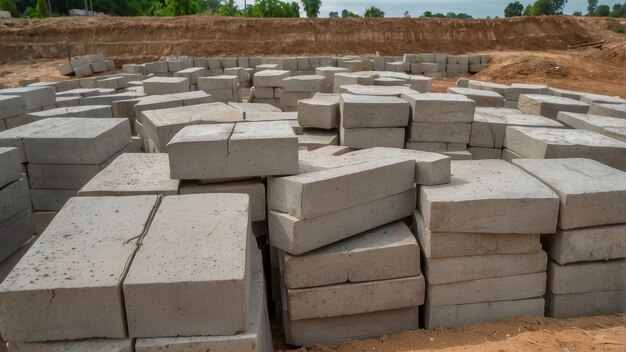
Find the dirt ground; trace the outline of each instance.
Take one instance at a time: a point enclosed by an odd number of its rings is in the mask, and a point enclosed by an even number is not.
[[[546,318],[524,317],[491,324],[482,323],[465,327],[453,329],[422,330],[410,331],[395,335],[385,336],[379,339],[347,342],[334,349],[320,346],[290,350],[279,341],[275,341],[276,351],[307,352],[325,352],[329,351],[344,352],[386,351],[407,352],[454,352],[464,351],[469,352],[554,351],[569,352],[600,351],[611,351],[622,352],[626,350],[626,315],[612,315],[592,317],[576,318],[561,320]]]

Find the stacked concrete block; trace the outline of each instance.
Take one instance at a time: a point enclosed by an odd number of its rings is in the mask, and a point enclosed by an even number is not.
[[[584,103],[591,105],[596,103],[615,104],[626,104],[626,100],[620,97],[588,93],[584,93],[579,100]]]
[[[326,81],[325,76],[311,75],[304,75],[300,76],[296,76],[283,79],[282,91],[280,94],[280,107],[285,111],[297,111],[298,104],[299,100],[312,98],[316,93],[321,91]]]
[[[178,71],[174,73],[174,77],[184,77],[188,79],[192,91],[194,87],[197,88],[198,78],[200,77],[204,77],[208,76],[208,71],[206,68],[198,67],[193,67]]]
[[[270,69],[268,70],[259,71],[253,74],[253,87],[251,93],[251,102],[266,103],[280,108],[280,100],[283,84],[283,79],[284,79],[290,76],[290,72],[285,70]]]
[[[449,87],[447,91],[449,93],[464,95],[470,99],[475,101],[477,107],[504,107],[504,97],[496,92],[484,90],[468,88],[453,87]]]
[[[379,77],[378,73],[368,72],[351,72],[346,73],[334,73],[333,92],[336,93],[341,93],[342,91],[341,87],[345,85],[374,85],[375,79]]]
[[[526,115],[514,109],[502,108],[476,108],[472,125],[468,149],[472,155],[473,160],[486,159],[501,159],[503,151],[506,131],[506,126],[527,126],[553,128],[563,128],[563,125],[556,121],[545,117],[534,115]]]
[[[425,259],[424,273],[427,283],[427,297],[424,313],[425,328],[452,327],[470,324],[481,321],[495,321],[520,315],[543,316],[546,279],[547,254],[540,247],[540,234],[555,232],[559,208],[558,196],[540,181],[514,166],[502,160],[481,160],[477,161],[452,161],[452,183],[435,186],[421,186],[419,193],[419,213],[415,214],[415,227]]]
[[[481,71],[488,67],[489,64],[491,60],[491,56],[489,55],[469,55],[469,72],[473,74]]]
[[[33,220],[30,194],[27,181],[22,175],[22,167],[20,157],[20,151],[16,148],[0,148],[0,267],[3,267],[6,260],[17,251],[35,234]],[[0,282],[4,279],[0,277]]]
[[[279,175],[288,175],[296,173],[298,169],[297,138],[290,124],[285,121],[272,121],[268,122],[254,122],[189,126],[184,128],[167,144],[170,163],[171,175],[172,179],[182,179],[214,181],[262,176]]]
[[[141,122],[143,125],[141,129],[144,142],[144,151],[149,152],[167,152],[167,145],[176,134],[186,126],[190,125],[231,123],[243,121],[243,111],[220,102],[217,103],[201,104],[187,106],[144,111],[141,114]],[[136,110],[139,104],[135,105]]]
[[[340,145],[347,146],[351,148],[360,149],[374,147],[389,147],[404,148],[405,128],[408,123],[410,112],[409,103],[402,99],[396,97],[382,96],[372,96],[345,94],[341,94],[340,101]]]
[[[352,85],[341,85],[341,93],[344,93],[356,95],[381,96],[401,97],[402,94],[411,93],[417,93],[417,91],[412,89],[408,86],[392,86],[370,85],[363,85],[356,84]]]
[[[305,128],[318,128],[328,130],[338,128],[340,121],[340,99],[339,94],[329,93],[317,93],[310,99],[299,100],[297,114],[299,124]]]
[[[531,175],[538,178],[558,194],[560,201],[559,219],[556,233],[542,235],[542,241],[549,256],[546,307],[547,315],[558,318],[565,318],[578,316],[620,313],[626,309],[626,287],[624,279],[624,273],[626,269],[626,226],[624,214],[626,214],[626,173],[592,160],[571,158],[567,159],[537,160],[514,160],[513,162]]]
[[[124,153],[115,158],[112,162],[85,184],[77,193],[78,196],[120,196],[143,195],[177,195],[181,181],[171,179],[169,175],[170,171],[168,155],[164,153]]]
[[[94,74],[115,70],[115,65],[113,60],[105,60],[102,54],[92,54],[74,58],[59,65],[58,70],[61,75],[68,76],[85,77]]]
[[[415,239],[405,223],[398,221],[362,233],[353,237],[302,255],[282,254],[280,259],[281,277],[284,287],[283,321],[287,343],[300,346],[312,346],[318,344],[334,346],[348,340],[377,337],[387,334],[418,328],[418,306],[424,302],[424,279],[421,273],[419,261],[419,248]],[[397,319],[392,324],[386,324],[391,319]]]
[[[626,172],[626,143],[595,132],[584,130],[508,126],[506,132],[504,146],[511,152],[523,158],[534,159],[577,158],[589,158]]]
[[[518,108],[522,113],[545,116],[552,119],[556,119],[559,112],[570,112],[586,114],[589,111],[590,105],[579,101],[568,98],[555,96],[534,94],[523,94],[519,96]]]
[[[29,113],[25,115],[32,117],[33,121],[51,117],[77,117],[100,118],[108,118],[113,117],[112,110],[110,105],[88,105],[86,106],[64,107]]]
[[[475,102],[464,96],[456,94],[438,93],[429,93],[423,94],[410,93],[402,94],[402,98],[410,104],[411,119],[408,130],[406,148],[418,150],[444,153],[453,152],[467,152],[467,145],[470,139],[471,124],[475,109]]]
[[[18,96],[22,97],[26,112],[32,112],[39,111],[56,107],[55,87],[43,86],[41,87],[26,87],[2,89],[0,91],[0,96]],[[10,128],[31,122],[26,117],[25,121],[23,114],[19,113],[16,115],[11,115],[3,119],[9,129]],[[9,104],[12,109],[8,112],[12,114],[16,111],[21,110],[21,102],[13,101],[9,102],[7,100],[4,104]]]
[[[153,77],[143,81],[144,90],[145,94],[150,95],[154,95],[167,94],[187,92],[190,90],[190,86],[189,79],[185,77]]]
[[[601,133],[605,127],[626,128],[626,119],[617,117],[612,117],[597,115],[566,112],[559,112],[556,119],[569,127],[576,129],[581,129]]]
[[[614,127],[604,127],[602,131],[602,134],[609,137],[616,139],[623,142],[626,142],[626,128]]]
[[[22,124],[25,118],[23,116],[27,110],[25,101],[23,97],[18,95],[0,95],[0,131],[3,131],[9,128],[12,128]]]
[[[623,119],[626,118],[626,103],[621,104],[599,103],[593,103],[589,110],[589,114],[593,115],[597,115],[610,117],[621,118]]]
[[[203,77],[199,77],[197,81],[198,83],[198,89],[203,91],[212,96],[213,101],[226,103],[230,101],[241,102],[241,96],[239,88],[239,77],[236,75],[218,75],[220,76]]]
[[[300,148],[305,148],[310,151],[326,146],[339,146],[339,136],[336,130],[330,130],[315,128],[304,128],[301,134],[297,136],[298,140],[298,144]]]
[[[320,92],[325,93],[332,93],[334,88],[334,75],[337,73],[349,72],[348,69],[344,68],[329,66],[323,66],[315,69],[315,75],[324,76],[326,79],[321,88]]]

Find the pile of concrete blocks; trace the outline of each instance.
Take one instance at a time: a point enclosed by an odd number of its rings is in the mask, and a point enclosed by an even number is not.
[[[67,76],[86,77],[95,74],[115,70],[115,65],[114,61],[105,59],[102,54],[92,54],[88,55],[72,58],[69,62],[65,62],[58,66],[58,70],[61,75]]]
[[[572,129],[562,129],[516,126],[508,126],[503,144],[510,159],[547,159],[570,158],[587,158],[595,160],[619,170],[626,171],[626,142],[621,141],[592,131]]]
[[[623,277],[626,270],[626,226],[624,214],[626,214],[626,173],[589,159],[568,158],[568,159],[535,160],[525,159],[515,160],[513,163],[543,182],[558,194],[560,203],[557,233],[542,235],[542,242],[549,256],[546,302],[546,312],[548,316],[559,318],[620,313],[626,309],[626,282]]]
[[[159,95],[166,94],[181,93],[190,91],[190,86],[189,79],[185,77],[153,77],[145,80],[143,82],[144,93],[148,95]]]
[[[599,115],[574,113],[568,112],[559,112],[557,116],[557,120],[562,123],[571,128],[591,131],[602,134],[606,128],[626,128],[626,119],[617,117],[611,117]]]
[[[332,93],[334,88],[334,75],[337,73],[342,73],[349,72],[347,68],[343,68],[331,66],[323,66],[315,69],[315,75],[319,76],[323,76],[327,79],[322,84],[320,92],[325,93]]]
[[[299,137],[301,146],[305,147],[310,150],[314,149],[312,142],[319,136],[319,146],[328,145],[338,145],[338,130],[340,122],[340,95],[332,93],[317,93],[310,99],[298,100],[297,113],[298,122],[303,128],[302,137]]]
[[[203,77],[198,78],[198,89],[203,91],[212,96],[214,102],[222,102],[226,103],[230,101],[241,102],[241,95],[239,87],[239,77],[236,75],[219,75],[221,76]]]
[[[402,62],[390,63],[386,63],[385,67],[387,71],[395,71],[388,68],[393,67],[399,68],[402,63],[402,69],[406,72],[423,75],[432,78],[436,78],[453,77],[461,75],[473,74],[479,72],[487,67],[491,60],[491,55],[485,55],[472,54],[464,55],[449,55],[441,53],[421,53],[419,54],[405,54]]]
[[[482,90],[478,89],[455,87],[449,87],[447,90],[448,93],[464,95],[475,102],[477,107],[504,107],[504,97],[498,93],[494,91]]]
[[[258,352],[272,351],[272,341],[267,312],[261,256],[251,236],[248,196],[239,194],[205,194],[201,195],[167,196],[161,199],[155,196],[97,197],[76,197],[71,199],[0,286],[0,328],[10,350],[140,351],[153,352],[166,348]],[[210,267],[205,266],[207,258],[212,258]]]
[[[48,118],[0,133],[0,147],[15,147],[19,149],[23,166],[27,171],[36,222],[48,220],[93,177],[120,154],[132,145],[128,119],[107,118]]]
[[[559,198],[551,189],[538,180],[513,165],[502,160],[470,160],[466,161],[453,161],[451,168],[452,176],[451,183],[437,186],[421,186],[419,192],[419,212],[415,214],[415,226],[425,260],[425,275],[427,283],[427,296],[424,312],[425,327],[429,329],[466,325],[481,321],[488,322],[500,320],[520,315],[543,316],[545,303],[547,255],[541,248],[540,234],[555,232],[559,208]]]
[[[323,86],[326,84],[326,80],[325,76],[311,75],[303,75],[299,76],[294,76],[283,79],[282,91],[280,94],[280,106],[282,110],[287,112],[292,111],[297,111],[299,99],[300,100],[312,98],[315,94],[321,91]]]
[[[363,71],[359,72],[355,72],[335,73],[333,79],[333,93],[342,93],[342,86],[349,85],[374,85],[376,77],[377,78],[381,76],[379,74],[371,71]]]
[[[280,250],[279,260],[285,333],[288,343],[309,346],[317,343],[335,345],[349,339],[373,337],[417,327],[417,307],[423,303],[424,295],[417,243],[411,237],[405,224],[397,221],[411,214],[415,206],[416,159],[391,154],[384,157],[363,156],[360,162],[336,157],[339,163],[330,168],[327,162],[309,166],[311,171],[288,177],[272,178],[268,180],[268,195],[270,244]],[[381,260],[390,265],[378,265]],[[358,214],[370,214],[362,218]],[[362,268],[378,268],[371,271]]]
[[[570,98],[537,94],[523,94],[519,96],[518,110],[526,114],[540,115],[546,117],[556,120],[559,112],[569,112],[587,114],[590,108],[590,105],[581,101],[575,100]]]
[[[27,113],[40,111],[55,108],[56,106],[55,88],[51,87],[21,87],[19,88],[9,88],[0,90],[0,130],[8,129],[23,125],[34,121],[33,117],[28,116]]]
[[[280,100],[283,84],[283,79],[290,77],[290,71],[282,70],[272,69],[270,70],[266,70],[255,72],[253,76],[253,86],[251,90],[249,102],[266,103],[280,108]]]
[[[517,109],[520,95],[525,94],[547,95],[549,92],[549,88],[547,85],[539,84],[515,83],[508,85],[490,82],[472,80],[468,80],[466,88],[489,91],[497,93],[504,98],[503,107]],[[488,107],[493,105],[484,105]]]
[[[515,109],[501,108],[488,108],[480,107],[476,109],[472,123],[468,149],[472,156],[472,160],[493,159],[503,159],[508,161],[512,160],[510,152],[504,148],[504,143],[507,126],[523,126],[553,128],[563,128],[562,124],[546,117],[535,115],[526,115]]]
[[[22,174],[22,167],[20,153],[17,148],[0,148],[0,282],[3,281],[6,272],[11,270],[10,266],[14,265],[14,260],[10,260],[11,256],[20,250],[35,234],[30,193],[28,185],[28,182]]]
[[[475,110],[475,102],[463,95],[443,93],[428,93],[424,94],[414,93],[402,94],[402,98],[409,103],[411,119],[409,125],[406,144],[407,149],[419,150],[442,153],[457,159],[471,159],[471,154],[467,151]]]
[[[392,96],[376,96],[341,94],[340,99],[340,145],[356,149],[361,149],[373,147],[387,147],[404,148],[405,128],[409,122],[410,107],[408,102],[400,98]]]
[[[141,125],[138,131],[144,143],[143,148],[144,152],[167,152],[167,145],[180,130],[189,125],[232,123],[243,121],[243,111],[223,103],[219,103],[198,104],[192,105],[141,111],[140,116],[138,113],[138,120]],[[140,103],[134,106],[136,112]]]

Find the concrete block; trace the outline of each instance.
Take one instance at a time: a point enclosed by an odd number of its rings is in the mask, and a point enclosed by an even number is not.
[[[282,121],[297,122],[297,112],[285,112],[279,111],[281,112],[249,112],[245,114],[245,121],[248,122],[253,121],[251,122],[264,121]]]
[[[512,113],[508,113],[509,109],[482,108],[478,108],[473,119],[469,145],[474,147],[495,148],[503,148],[505,136],[507,126],[524,126],[554,128],[563,128],[563,124],[548,118],[536,115],[528,115],[517,112]]]
[[[619,104],[601,103],[593,103],[590,108],[588,113],[591,115],[597,115],[611,117],[620,118],[624,118],[626,115],[626,103]]]
[[[299,76],[288,77],[283,79],[282,86],[284,91],[303,92],[320,92],[325,82],[325,76],[319,75],[303,75]]]
[[[372,85],[368,85],[351,84],[347,85],[342,85],[339,93],[346,94],[376,96],[400,97],[403,94],[415,94],[416,91],[407,86],[392,86]]]
[[[251,122],[235,124],[224,124],[197,126],[190,126],[183,129],[175,136],[168,145],[168,151],[170,159],[171,177],[175,179],[223,179],[275,175],[287,175],[297,173],[297,138],[289,123],[285,121],[271,121],[267,122]],[[225,168],[216,168],[215,165],[223,165]]]
[[[0,262],[2,262],[14,253],[35,234],[32,217],[31,209],[25,209],[13,215],[0,223],[0,242],[2,243],[2,247],[0,247]]]
[[[602,291],[556,295],[549,291],[546,294],[546,316],[562,319],[575,317],[618,314],[623,313],[626,308],[626,290],[613,290],[611,291]]]
[[[620,97],[616,96],[609,96],[605,95],[588,93],[584,93],[580,98],[581,102],[591,105],[597,103],[620,104],[626,104],[626,100]]]
[[[586,94],[586,93],[568,90],[551,87],[548,88],[548,93],[549,95],[562,97],[569,98],[575,100],[581,100],[582,96]]]
[[[612,225],[566,230],[557,229],[556,234],[542,235],[542,241],[544,248],[548,253],[551,259],[555,260],[560,265],[583,261],[592,261],[618,259],[626,257],[626,239],[624,235],[626,229],[626,225],[622,224]]]
[[[213,102],[212,96],[203,91],[189,91],[191,92],[177,93],[164,95],[164,97],[170,97],[182,100],[183,106],[211,103]]]
[[[456,123],[456,122],[467,123],[471,122],[473,118],[476,104],[470,99],[464,96],[458,94],[432,93],[419,94],[411,93],[409,94],[402,94],[401,98],[409,102],[411,110],[411,120],[419,122]]]
[[[270,211],[268,215],[270,242],[272,246],[279,248],[290,254],[299,255],[388,223],[410,216],[415,206],[415,190],[411,189],[397,194],[382,198],[324,215],[309,219],[300,219],[285,213]]]
[[[576,129],[581,129],[601,133],[604,127],[609,127],[626,128],[626,120],[624,116],[618,117],[611,117],[596,115],[591,115],[567,112],[559,112],[557,116],[557,120],[570,127]]]
[[[165,197],[159,207],[123,283],[123,291],[130,337],[160,337],[206,335],[232,335],[246,330],[248,321],[248,306],[250,290],[250,266],[248,259],[252,252],[249,209],[249,199],[248,195],[222,194],[204,194]],[[206,269],[206,260],[211,260],[211,270]]]
[[[485,303],[497,301],[503,301],[535,298],[543,296],[546,290],[546,272],[482,279],[441,284],[427,286],[427,295],[430,306],[441,306],[476,303]]]
[[[147,79],[143,81],[144,89],[145,94],[150,95],[169,94],[176,93],[180,93],[189,91],[189,86],[190,84],[188,79],[184,77],[153,77]]]
[[[405,136],[405,128],[340,128],[340,145],[347,146],[351,148],[359,149],[377,147],[403,148]]]
[[[259,103],[249,103],[229,102],[228,105],[236,108],[244,112],[244,119],[246,118],[246,114],[249,113],[272,112],[279,112],[283,111],[274,106],[269,104]]]
[[[265,292],[262,261],[260,252],[254,248],[251,268],[250,299],[248,305],[248,318],[246,329],[242,332],[234,335],[218,336],[167,337],[163,338],[138,338],[135,344],[135,351],[140,352],[148,352],[167,351],[172,352],[195,351],[253,352],[272,352],[273,348]]]
[[[282,87],[283,85],[282,80],[290,76],[290,72],[283,70],[274,70],[270,69],[257,72],[253,75],[253,85],[256,87]]]
[[[56,90],[54,87],[46,86],[35,86],[33,87],[24,87],[16,88],[0,89],[0,95],[5,96],[20,96],[23,98],[26,110],[31,112],[35,109],[40,109],[47,106],[55,106],[55,94]]]
[[[376,338],[386,335],[418,329],[419,307],[412,307],[399,309],[327,318],[319,318],[291,321],[288,317],[288,312],[282,312],[285,316],[284,322],[286,342],[293,345],[311,347],[317,345],[322,345],[332,347],[337,346],[348,341],[361,339]]]
[[[557,129],[525,127],[507,127],[504,146],[508,149],[526,158],[535,159],[578,158],[586,158],[595,160],[619,170],[626,171],[626,143],[611,138],[594,132],[583,130]]]
[[[624,280],[624,273],[626,273],[626,260],[621,259],[617,260],[573,263],[565,265],[560,265],[553,261],[549,261],[548,266],[548,272],[547,289],[554,294],[558,295],[604,291],[621,290],[626,290],[626,280]]]
[[[626,128],[605,127],[604,126],[602,133],[604,135],[617,140],[624,142],[626,142]]]
[[[568,98],[547,95],[529,94],[522,94],[519,98],[518,109],[525,114],[540,115],[553,119],[557,119],[558,112],[570,112],[586,114],[590,107],[588,104]]]
[[[0,188],[2,188],[8,184],[19,179],[21,176],[21,172],[22,168],[19,150],[16,148],[4,148],[0,147]]]
[[[424,309],[424,324],[426,329],[451,328],[470,325],[481,322],[490,323],[513,318],[519,316],[528,316],[543,317],[544,313],[545,302],[543,298],[531,298],[533,299],[512,300],[482,303],[433,306],[427,300]]]
[[[376,75],[367,73],[359,73],[355,72],[353,73],[348,72],[344,73],[335,73],[334,78],[333,93],[341,93],[341,86],[346,85],[352,85],[356,84],[361,85],[373,85]]]
[[[340,98],[341,124],[342,128],[361,128],[406,126],[409,119],[409,104],[402,99],[395,97],[342,94]]]
[[[51,117],[77,117],[100,118],[108,118],[112,117],[112,110],[110,105],[89,105],[87,106],[63,107],[31,113],[27,114],[38,119],[41,119]]]
[[[39,121],[36,121],[32,123],[0,132],[0,147],[14,147],[19,149],[21,158],[23,164],[27,162],[23,140],[26,137],[35,135],[39,132],[54,128],[54,127],[64,125],[73,122],[74,119],[62,118],[50,118]]]
[[[430,258],[425,261],[424,275],[428,278],[429,285],[435,285],[465,281],[537,273],[546,271],[547,263],[547,254],[543,251],[526,254],[497,254],[473,256],[467,256],[440,258]]]
[[[505,96],[506,100],[518,101],[521,94],[527,94],[548,95],[549,93],[548,86],[541,84],[531,84],[517,83],[513,83],[510,88]]]
[[[413,307],[424,304],[425,283],[422,275],[410,277],[357,283],[349,283],[302,289],[287,289],[289,318],[293,321],[305,319],[334,317]]]
[[[308,150],[313,150],[324,146],[333,145],[339,145],[339,137],[336,130],[328,130],[305,128],[300,136],[298,135],[298,145],[308,148]]]
[[[413,218],[413,227],[419,240],[420,247],[426,258],[439,258],[492,255],[495,254],[529,254],[541,252],[541,244],[539,240],[539,234],[496,234],[474,233],[446,232],[432,232],[425,227],[424,220],[419,212],[415,210]]]
[[[148,111],[143,112],[144,129],[149,139],[152,140],[154,151],[163,152],[167,151],[167,145],[176,134],[186,126],[190,125],[227,123],[243,121],[243,114],[240,110],[218,102],[219,103],[201,104],[188,106],[181,108],[172,108]]]
[[[540,181],[507,162],[498,160],[483,160],[479,161],[454,161],[451,168],[452,176],[451,183],[444,185],[420,187],[419,207],[427,228],[434,232],[512,233],[527,234],[554,233],[558,216],[558,196]],[[499,221],[493,221],[493,217],[497,217]]]
[[[253,178],[248,180],[206,184],[201,184],[194,182],[184,182],[181,186],[180,191],[180,195],[191,194],[218,193],[240,193],[247,194],[250,198],[250,206],[251,222],[262,221],[266,219],[266,197],[265,186],[263,182],[260,178]]]
[[[44,130],[23,138],[26,156],[27,160],[32,163],[45,164],[101,164],[130,143],[131,137],[128,119],[118,118],[75,118],[66,124]]]
[[[476,160],[497,159],[502,159],[502,149],[492,148],[470,147],[469,146],[468,150],[472,156],[472,160]]]
[[[476,102],[476,107],[502,107],[504,103],[504,97],[497,93],[492,91],[482,90],[467,88],[453,87],[449,87],[447,92],[450,93],[463,95]]]
[[[10,342],[8,346],[8,352],[81,352],[85,351],[102,352],[133,352],[133,341],[130,339],[89,339],[87,340],[64,341],[52,342]]]
[[[73,189],[68,190],[56,189],[32,189],[31,194],[33,210],[38,211],[59,211],[66,203],[69,199],[76,196],[77,190]]]
[[[623,200],[626,196],[626,173],[615,169],[590,159],[566,158],[568,159],[524,159],[514,160],[513,163],[548,185],[560,198],[559,219],[558,226],[562,229],[569,229],[602,225],[624,223],[626,211],[626,204]]]
[[[0,189],[0,222],[3,222],[21,211],[31,208],[30,197],[28,183],[24,178],[21,178],[16,181],[10,183]]]
[[[0,325],[4,338],[13,341],[43,341],[94,338],[125,338],[126,326],[121,288],[121,281],[127,269],[128,262],[135,251],[135,246],[157,201],[156,197],[139,196],[119,198],[73,198],[57,216],[0,286]]]
[[[169,175],[169,162],[167,154],[151,153],[147,154],[141,153],[125,153],[117,157],[106,167],[83,186],[78,192],[78,196],[118,196],[141,195],[174,195],[178,194],[180,180],[172,180]]]
[[[189,84],[194,85],[192,84],[197,84],[198,80],[199,77],[203,77],[208,76],[208,72],[207,68],[201,67],[191,67],[193,68],[188,68],[174,73],[174,77],[183,77],[188,78]]]
[[[27,166],[28,170],[30,187],[34,189],[78,189],[82,187],[102,170],[114,157],[99,165],[85,164],[37,164],[29,163]]]
[[[313,93],[309,92],[291,92],[283,90],[280,95],[279,102],[280,100],[280,106],[287,111],[286,107],[297,107],[298,101],[304,99],[308,99],[312,97]]]
[[[284,280],[286,287],[291,289],[321,286],[351,282],[363,282],[421,275],[419,259],[419,247],[412,233],[403,222],[398,221],[377,228],[299,256],[293,256],[285,253],[282,266],[284,273]]]
[[[237,75],[217,75],[219,76],[205,77],[199,77],[197,80],[198,89],[201,90],[207,91],[219,89],[231,89],[234,87],[238,87],[239,80]]]
[[[330,129],[339,127],[340,113],[339,95],[331,94],[318,93],[313,98],[301,100],[298,101],[298,122],[304,127],[318,128],[325,129]]]
[[[400,193],[414,188],[415,162],[407,157],[393,157],[306,174],[268,179],[268,208],[286,213],[301,219],[313,218]]]
[[[468,150],[464,150],[460,151],[456,150],[454,151],[448,151],[442,152],[442,154],[450,157],[452,161],[471,160],[472,160],[472,156],[470,152]]]
[[[409,124],[408,141],[431,142],[459,143],[466,144],[470,141],[471,123],[452,123],[412,122]]]
[[[26,113],[26,103],[24,97],[19,95],[0,95],[0,119],[4,119],[10,117]]]

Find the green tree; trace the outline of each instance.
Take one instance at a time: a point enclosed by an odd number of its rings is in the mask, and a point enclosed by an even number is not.
[[[615,4],[613,5],[612,10],[610,14],[610,17],[617,18],[622,18],[626,17],[626,3],[622,4]]]
[[[347,10],[348,9],[343,9],[341,13],[341,17],[344,18],[356,18],[360,17],[360,16],[352,12]]]
[[[37,0],[35,8],[35,16],[38,18],[43,18],[50,17],[50,12],[48,6],[45,1],[46,0]]]
[[[236,16],[240,14],[240,10],[238,6],[235,2],[235,0],[224,0],[219,6],[217,10],[217,14],[221,16]]]
[[[409,18],[411,17],[409,11],[405,11],[404,14],[404,18]]]
[[[598,5],[598,0],[588,0],[588,4],[587,9],[588,13],[586,14],[589,16],[593,16],[595,13],[596,9]]]
[[[0,0],[0,10],[6,11],[10,12],[13,17],[15,17],[19,16],[19,13],[17,9],[17,6],[14,0]]]
[[[381,18],[385,16],[385,12],[378,8],[373,6],[371,6],[365,10],[363,17],[369,18],[373,18],[376,17]]]
[[[319,14],[321,5],[321,0],[301,0],[301,1],[303,5],[304,12],[305,12],[308,18],[317,18]]]
[[[582,11],[576,11],[572,13],[572,16],[583,16]]]
[[[421,17],[432,17],[432,12],[430,11],[427,11],[423,12],[423,13]]]
[[[524,15],[534,16],[551,15],[562,15],[564,7],[568,0],[536,0],[533,5],[528,8],[528,12],[525,11]]]
[[[609,16],[611,12],[611,8],[607,5],[599,5],[596,9],[594,13],[594,16],[601,17],[607,17]]]
[[[504,10],[504,16],[507,17],[515,17],[522,16],[524,9],[524,8],[523,4],[518,1],[516,1],[508,4],[506,8]]]
[[[200,5],[199,0],[165,0],[165,6],[160,14],[166,16],[182,16],[196,14],[200,13],[201,9]]]
[[[339,13],[335,11],[331,11],[330,13],[329,11],[329,18],[339,18]]]

